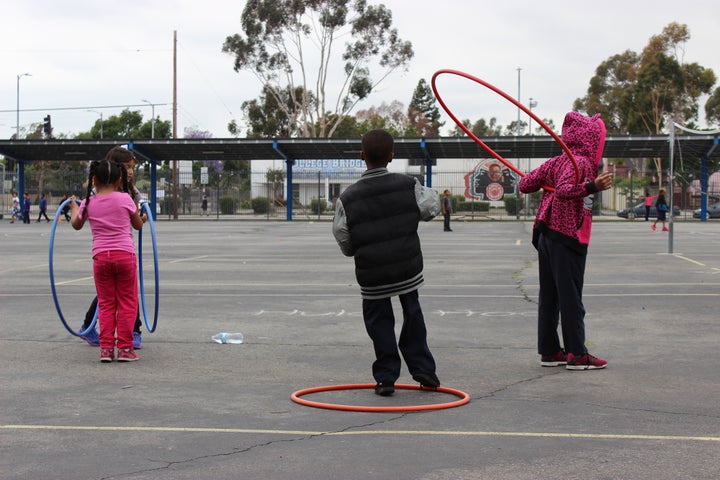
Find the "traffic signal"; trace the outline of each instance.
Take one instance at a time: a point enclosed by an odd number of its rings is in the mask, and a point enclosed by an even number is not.
[[[43,130],[45,134],[49,136],[52,134],[51,117],[52,116],[48,115],[44,117]]]

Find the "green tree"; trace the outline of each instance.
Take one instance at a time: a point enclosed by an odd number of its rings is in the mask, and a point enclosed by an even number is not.
[[[664,28],[662,34],[653,36],[641,54],[629,51],[611,57],[600,64],[591,80],[586,97],[575,100],[573,108],[592,114],[601,113],[609,134],[660,134],[671,116],[677,122],[687,124],[697,119],[699,107],[698,100],[700,96],[711,93],[716,80],[714,72],[695,63],[685,64],[679,52],[684,52],[684,46],[691,36],[686,25],[673,22]]]
[[[392,27],[392,12],[383,5],[371,6],[364,0],[248,0],[240,18],[244,35],[236,34],[227,37],[221,49],[235,57],[234,70],[251,70],[262,83],[266,93],[274,96],[277,106],[282,109],[298,135],[305,137],[330,137],[359,101],[367,98],[376,86],[395,70],[406,67],[414,54],[411,43],[401,40],[396,29]],[[345,49],[341,56],[343,62],[342,69],[333,69],[337,45],[341,40],[345,40]],[[331,85],[339,85],[339,90],[334,98],[328,90]],[[306,51],[307,45],[316,46],[317,58]],[[289,106],[283,97],[283,92],[289,92],[293,97]],[[382,70],[377,76],[371,76],[371,67]],[[317,65],[314,78],[310,73],[311,65]]]
[[[438,136],[440,127],[445,124],[439,120],[441,116],[432,89],[425,79],[421,79],[418,83],[413,93],[408,110],[407,116],[409,124],[413,127],[416,134],[423,136]]]
[[[297,132],[297,124],[293,123],[288,113],[295,111],[300,107],[295,104],[297,98],[306,96],[302,91],[302,87],[297,87],[294,92],[287,88],[282,91],[275,92],[266,84],[259,98],[243,102],[241,108],[249,126],[245,134],[249,137],[273,137],[288,138],[294,136]],[[312,103],[313,95],[307,94],[308,99]]]
[[[103,120],[102,125],[102,139],[150,139],[153,131],[152,119],[148,121],[143,121],[143,117],[141,111],[132,111],[125,109],[120,114],[111,116]],[[163,139],[171,138],[172,134],[170,121],[163,121],[158,118],[155,120],[154,133],[154,138]],[[100,139],[101,135],[100,120],[98,119],[88,132],[81,132],[74,138],[81,139]]]
[[[467,127],[473,134],[480,138],[487,137],[500,136],[502,132],[502,126],[497,125],[497,121],[495,117],[493,117],[488,121],[481,118],[473,123],[468,119],[462,120],[463,125]],[[467,135],[460,127],[456,125],[450,133],[451,136],[460,137]]]
[[[715,90],[708,100],[705,105],[705,112],[707,121],[711,124],[720,125],[720,87],[715,89]]]
[[[690,37],[687,25],[672,22],[664,28],[662,34],[653,36],[640,54],[629,51],[611,57],[600,65],[591,80],[587,95],[574,101],[574,108],[592,114],[601,113],[609,134],[623,135],[628,134],[661,134],[670,120],[691,126],[698,117],[700,96],[711,93],[716,80],[714,72],[695,63],[687,64],[683,62],[682,54]],[[653,158],[658,177],[662,179],[662,158]]]

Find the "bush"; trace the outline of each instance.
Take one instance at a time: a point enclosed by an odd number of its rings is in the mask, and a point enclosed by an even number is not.
[[[261,197],[254,197],[251,202],[252,207],[254,214],[263,214],[268,213],[269,209],[269,201],[267,197]]]
[[[518,205],[521,201],[518,196],[512,195],[506,195],[503,199],[505,207],[506,212],[510,215],[515,215],[518,211]],[[522,208],[522,205],[519,206]]]
[[[318,213],[318,204],[320,209],[319,213],[324,213],[327,209],[327,202],[324,200],[312,199],[310,205],[310,211],[314,213]]]
[[[218,201],[219,205],[219,209],[221,214],[235,214],[237,209],[238,200],[232,196],[226,195],[220,197]]]
[[[475,202],[475,201],[468,202],[466,201],[460,201],[455,208],[455,212],[488,212],[490,207],[490,202],[480,201]]]

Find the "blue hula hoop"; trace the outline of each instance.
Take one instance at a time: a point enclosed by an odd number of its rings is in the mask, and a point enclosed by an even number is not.
[[[90,331],[94,329],[97,322],[99,309],[97,307],[92,321],[88,328],[79,332],[75,332],[68,324],[65,319],[59,304],[54,277],[53,259],[54,243],[55,236],[57,225],[62,214],[62,210],[72,199],[67,199],[60,204],[54,218],[51,229],[49,247],[49,268],[50,284],[54,303],[58,314],[62,323],[69,333],[75,336],[80,337],[87,335]]]
[[[152,333],[156,330],[157,326],[159,306],[159,284],[158,261],[158,254],[156,238],[156,234],[153,217],[148,203],[143,203],[142,207],[146,212],[150,228],[151,238],[153,249],[154,265],[155,287],[155,295],[154,316],[152,326],[150,324],[146,304],[144,282],[142,246],[143,229],[139,230],[138,237],[139,281],[140,285],[140,295],[144,321],[147,331]]]

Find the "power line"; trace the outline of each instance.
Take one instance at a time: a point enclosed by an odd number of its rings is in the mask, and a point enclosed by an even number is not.
[[[20,109],[20,112],[54,111],[69,110],[103,109],[113,109],[133,107],[147,107],[147,104],[144,103],[140,104],[132,104],[109,106],[93,106],[71,107],[60,107],[42,108]],[[18,111],[16,108],[11,110],[0,110],[0,113],[10,113]],[[170,105],[170,103],[155,103],[154,106],[163,106]]]

